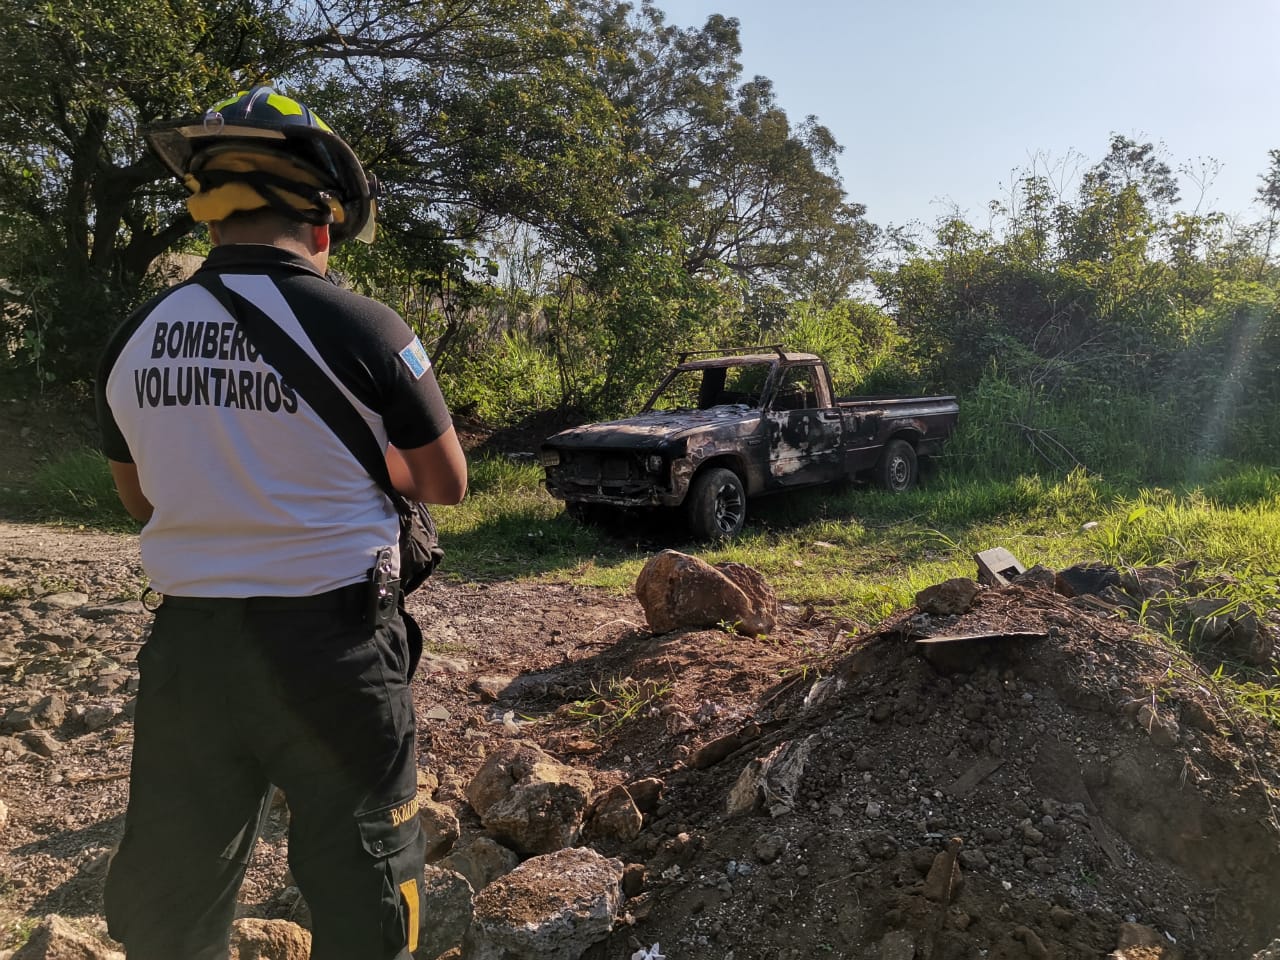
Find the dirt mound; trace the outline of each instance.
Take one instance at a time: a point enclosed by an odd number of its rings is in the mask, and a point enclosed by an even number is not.
[[[1102,957],[1116,947],[1124,924],[1141,924],[1189,957],[1245,959],[1280,933],[1280,865],[1274,804],[1280,779],[1278,733],[1231,707],[1216,679],[1094,597],[1063,598],[1047,584],[983,590],[963,616],[930,616],[908,609],[869,633],[802,607],[784,605],[774,633],[754,640],[715,630],[651,635],[636,601],[562,584],[461,584],[439,580],[411,598],[429,641],[415,687],[422,765],[438,783],[433,799],[457,811],[464,844],[482,830],[462,791],[488,754],[512,736],[535,741],[559,760],[589,772],[598,791],[655,777],[663,783],[634,842],[587,838],[599,851],[631,865],[619,927],[586,957],[623,960],[657,942],[668,959]],[[13,931],[53,911],[91,922],[100,912],[105,854],[119,836],[126,786],[136,652],[150,616],[127,597],[137,586],[136,540],[11,527],[0,530],[0,716],[12,729],[0,736],[7,824],[0,835],[0,926]],[[286,874],[282,809],[259,846],[241,897],[244,916],[301,919],[307,914]]]
[[[632,845],[597,843],[601,851],[644,866],[645,888],[624,907],[625,925],[591,956],[614,959],[660,942],[667,957],[801,958],[818,957],[1099,957],[1116,948],[1124,924],[1144,924],[1191,957],[1248,957],[1280,931],[1280,880],[1274,790],[1279,781],[1276,732],[1228,705],[1211,678],[1174,648],[1158,642],[1095,595],[1067,600],[1046,585],[983,590],[968,614],[934,619],[909,609],[865,636],[793,606],[774,635],[759,641],[711,630],[653,636],[635,622],[594,609],[599,624],[581,645],[566,644],[559,662],[512,679],[490,715],[523,717],[518,734],[538,740],[566,761],[591,768],[600,786],[655,774],[666,782],[661,801]],[[791,797],[742,812],[741,798],[766,758],[801,751],[806,759],[791,768]],[[943,895],[930,889],[929,872],[952,838],[958,838],[959,884]],[[436,737],[436,749],[457,759],[458,745]],[[560,647],[561,627],[546,625],[546,642]]]
[[[919,616],[910,610],[833,657],[829,680],[793,684],[751,718],[759,736],[707,770],[680,770],[668,778],[667,808],[647,839],[652,890],[630,906],[636,942],[661,941],[668,957],[693,956],[708,949],[742,958],[890,955],[888,944],[911,944],[919,957],[1097,957],[1115,948],[1120,924],[1138,921],[1156,928],[1196,957],[1244,957],[1271,940],[1280,926],[1276,817],[1264,784],[1277,785],[1275,731],[1230,721],[1203,681],[1128,624],[1105,619],[1051,593],[1012,587],[983,593],[971,613],[950,623],[948,634],[985,637],[926,646],[912,639]],[[764,809],[734,818],[725,810],[750,761],[789,743],[809,746],[794,808],[773,819]],[[928,874],[951,837],[959,837],[960,883],[950,898],[929,889]],[[1140,720],[1153,705],[1160,725],[1144,730]]]

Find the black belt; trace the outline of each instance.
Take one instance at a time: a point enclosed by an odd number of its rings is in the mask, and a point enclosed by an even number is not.
[[[359,582],[319,594],[307,596],[260,596],[241,598],[199,597],[165,595],[161,605],[168,606],[213,610],[239,606],[248,611],[337,611],[362,613],[368,601],[370,588],[368,582]]]

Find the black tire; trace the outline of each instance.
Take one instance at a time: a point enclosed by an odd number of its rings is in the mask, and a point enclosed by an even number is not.
[[[903,493],[913,488],[917,484],[919,467],[916,452],[909,442],[901,439],[894,439],[887,443],[876,466],[875,475],[880,486],[891,493]]]
[[[685,503],[686,516],[691,532],[699,539],[713,541],[733,539],[741,530],[746,518],[746,495],[742,482],[734,471],[722,468],[711,468],[699,474],[694,480]]]

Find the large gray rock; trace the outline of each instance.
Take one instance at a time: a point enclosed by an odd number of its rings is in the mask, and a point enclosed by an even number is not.
[[[20,739],[27,749],[36,754],[48,758],[52,757],[62,749],[62,744],[47,730],[28,730],[20,735]]]
[[[1170,567],[1152,566],[1143,566],[1120,571],[1121,587],[1132,596],[1142,599],[1159,599],[1173,594],[1182,586],[1183,577],[1180,572]]]
[[[619,860],[605,858],[590,849],[574,847],[531,859],[475,896],[473,923],[467,938],[466,956],[471,960],[576,960],[593,944],[605,938],[613,928],[615,914],[622,899],[623,866]]]
[[[48,730],[60,727],[66,719],[67,711],[67,703],[65,695],[60,692],[54,692],[32,703],[12,708],[0,723],[0,731],[11,732],[25,732],[38,729]]]
[[[58,915],[49,915],[38,923],[27,942],[13,954],[12,960],[124,960],[124,954],[111,950],[96,938],[71,924]]]
[[[777,596],[763,575],[754,568],[737,562],[723,562],[714,565],[714,569],[722,574],[741,590],[750,602],[752,610],[756,617],[756,625],[761,629],[748,631],[745,625],[739,628],[742,632],[767,633],[776,625],[779,608]]]
[[[473,906],[473,888],[464,876],[454,871],[428,865],[424,868],[422,911],[422,926],[417,955],[431,960],[461,944],[471,926]]]
[[[1010,580],[1011,584],[1049,592],[1053,592],[1055,588],[1056,574],[1054,570],[1041,564],[1036,564],[1021,573],[1017,574]]]
[[[451,807],[429,799],[420,799],[419,818],[426,845],[425,861],[429,863],[437,861],[448,853],[460,835],[460,825],[456,814]]]
[[[87,594],[75,591],[68,591],[49,594],[35,601],[34,608],[52,612],[74,610],[88,604],[90,599]]]
[[[1268,626],[1250,605],[1213,597],[1198,597],[1185,604],[1186,616],[1189,622],[1188,633],[1193,643],[1216,647],[1224,658],[1240,660],[1255,666],[1265,666],[1271,661],[1274,651],[1274,637]]]
[[[308,960],[311,946],[311,933],[294,922],[278,919],[272,920],[249,918],[242,918],[234,921],[231,934],[231,960]]]
[[[547,853],[571,845],[578,837],[588,799],[594,789],[592,781],[586,773],[559,763],[531,742],[513,741],[502,745],[489,757],[466,789],[467,799],[490,834],[523,854],[532,855]]]
[[[1055,588],[1058,593],[1067,597],[1073,597],[1099,594],[1108,586],[1121,586],[1121,578],[1118,570],[1108,565],[1097,563],[1082,563],[1059,571],[1055,580]]]
[[[638,809],[643,814],[651,814],[656,810],[666,785],[660,778],[649,777],[630,783],[626,785],[627,792]]]
[[[643,816],[626,787],[616,785],[597,800],[591,813],[589,825],[591,836],[599,838],[611,838],[626,842],[634,841],[639,835],[643,824]]]
[[[447,856],[436,864],[440,868],[460,874],[467,880],[473,890],[481,890],[497,879],[513,870],[519,863],[519,856],[513,851],[489,837],[479,837],[461,846],[454,848]]]
[[[767,633],[776,626],[777,608],[776,596],[758,572],[739,564],[724,564],[715,568],[698,558],[672,550],[664,550],[649,560],[637,578],[635,592],[653,632],[662,633],[680,629],[698,629],[714,627],[723,623],[732,624],[739,633],[755,635]]]

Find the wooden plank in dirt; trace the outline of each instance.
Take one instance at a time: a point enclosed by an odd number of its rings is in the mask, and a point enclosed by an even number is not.
[[[979,759],[951,784],[944,788],[945,792],[955,797],[961,797],[965,796],[1003,764],[1003,758],[993,757],[985,757]]]
[[[1007,640],[1030,641],[1047,639],[1048,635],[1041,631],[1003,631],[991,633],[978,633],[943,635],[918,638],[915,642],[921,645],[931,645],[972,641],[994,641]]]
[[[1090,826],[1096,840],[1114,867],[1121,868],[1126,868],[1126,863],[1119,853],[1112,839],[1109,829],[1099,814],[1092,812],[1088,813]]]

